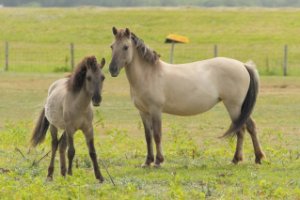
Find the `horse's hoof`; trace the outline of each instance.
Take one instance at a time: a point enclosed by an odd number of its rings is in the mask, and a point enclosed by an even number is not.
[[[243,161],[243,158],[241,157],[234,157],[232,161],[233,164],[237,164],[242,161]]]
[[[261,158],[256,158],[255,161],[256,164],[263,164],[261,162]]]
[[[102,179],[98,179],[100,184],[104,182],[104,178],[100,178]]]
[[[143,168],[149,168],[150,166],[150,164],[146,163],[145,163],[140,166]]]
[[[161,167],[160,163],[155,163],[154,166],[154,168],[161,168]]]
[[[261,161],[262,159],[266,158],[265,154],[262,152],[261,152],[257,154],[255,159],[255,163],[258,164],[262,164]]]
[[[48,176],[46,179],[46,182],[52,182],[53,181],[53,177]]]

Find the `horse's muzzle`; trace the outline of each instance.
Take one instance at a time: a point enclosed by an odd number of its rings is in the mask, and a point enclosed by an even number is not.
[[[118,67],[115,66],[115,65],[111,63],[109,67],[109,71],[112,77],[117,77],[119,75],[119,71]]]
[[[100,95],[96,95],[92,97],[92,102],[93,106],[97,107],[100,106],[101,100],[102,102],[102,97]]]

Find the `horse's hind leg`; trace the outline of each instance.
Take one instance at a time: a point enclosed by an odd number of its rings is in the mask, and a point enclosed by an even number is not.
[[[52,139],[51,146],[52,144],[51,149],[52,153],[51,154],[51,159],[50,164],[48,168],[48,171],[47,180],[52,180],[53,178],[54,167],[55,157],[58,146],[57,132],[57,128],[52,125],[50,125],[50,131]]]
[[[245,131],[244,126],[241,130],[236,133],[237,137],[237,139],[236,150],[232,161],[235,165],[236,164],[241,161],[243,160],[243,144]]]
[[[244,135],[245,131],[243,126],[239,131],[236,132],[237,138],[236,150],[232,161],[235,164],[243,160],[243,147]],[[238,103],[235,103],[231,101],[223,101],[224,104],[229,114],[232,121],[233,123],[240,116],[241,110],[242,101]],[[233,126],[233,124],[230,125]]]
[[[140,112],[140,116],[141,116],[144,128],[146,142],[147,144],[147,154],[146,159],[144,164],[142,164],[142,167],[146,167],[150,166],[151,163],[154,162],[153,146],[152,139],[152,125],[151,116],[148,114]]]
[[[60,139],[59,145],[60,161],[61,175],[64,176],[66,175],[66,160],[65,156],[67,145],[67,135],[66,131],[64,131]]]
[[[246,125],[247,131],[249,132],[251,136],[254,149],[255,153],[255,161],[257,164],[261,164],[261,159],[265,157],[265,156],[264,152],[263,152],[259,141],[257,135],[256,128],[254,120],[251,117],[247,120]]]
[[[73,159],[75,155],[74,141],[73,136],[74,135],[68,135],[67,139],[68,143],[68,162],[69,160],[68,167],[68,174],[71,175],[72,175],[72,167]]]

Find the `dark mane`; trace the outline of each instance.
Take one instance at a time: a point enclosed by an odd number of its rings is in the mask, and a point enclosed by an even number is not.
[[[159,60],[160,56],[156,51],[154,51],[145,45],[145,44],[142,39],[138,38],[135,34],[131,32],[131,38],[136,47],[137,50],[140,56],[145,59],[145,61],[151,64],[154,64]]]
[[[84,83],[87,70],[90,69],[93,71],[96,71],[98,67],[97,61],[95,56],[91,56],[89,57],[85,57],[77,66],[73,72],[73,73],[68,76],[69,78],[67,82],[67,89],[72,92],[75,93],[81,90],[82,87]]]

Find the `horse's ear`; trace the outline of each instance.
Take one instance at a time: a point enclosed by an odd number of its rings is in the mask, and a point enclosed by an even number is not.
[[[129,38],[130,38],[131,34],[129,29],[127,27],[125,30],[125,36]]]
[[[117,35],[118,31],[116,27],[112,27],[112,31],[115,36]]]
[[[102,58],[100,65],[101,70],[104,66],[105,64],[105,58]]]

